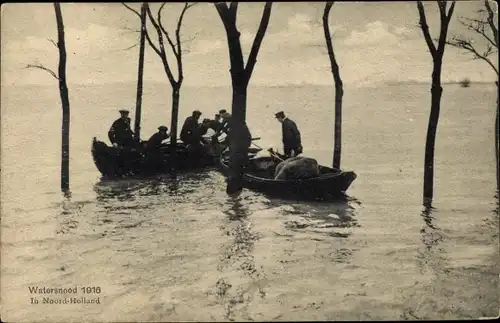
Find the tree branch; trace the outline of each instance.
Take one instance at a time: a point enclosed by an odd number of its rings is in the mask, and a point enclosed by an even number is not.
[[[424,36],[426,42],[433,58],[437,57],[436,56],[436,49],[434,44],[431,38],[428,25],[426,19],[425,12],[422,1],[417,1],[417,7],[419,14],[420,19],[419,23]]]
[[[498,77],[499,73],[499,72],[495,65],[493,63],[487,56],[494,52],[491,51],[491,46],[484,54],[480,54],[473,46],[471,41],[468,41],[460,39],[454,38],[453,41],[447,42],[447,44],[460,49],[464,49],[472,53],[476,59],[481,59],[483,60],[491,66],[497,75]]]
[[[232,16],[232,21],[231,19],[232,24],[236,25],[237,16],[238,2],[236,1],[232,1],[230,4],[228,12],[230,16],[231,18]]]
[[[164,46],[162,31],[158,23],[157,23],[152,15],[149,5],[147,8],[147,13],[150,20],[157,32],[160,47],[159,56],[161,57],[164,67],[164,69],[170,82],[173,86],[177,84],[177,83],[174,78],[169,65]]]
[[[494,36],[495,42],[496,47],[498,48],[498,44],[499,40],[498,35],[498,28],[495,26],[494,13],[491,8],[489,4],[489,0],[485,0],[485,6],[488,13],[488,17],[487,19],[491,29]]]
[[[486,34],[485,27],[488,23],[480,20],[467,18],[461,18],[463,19],[459,19],[459,21],[462,25],[468,29],[473,31],[483,36],[487,41],[493,45],[493,46],[498,47],[497,43],[493,40]],[[470,21],[469,23],[464,20]]]
[[[147,30],[147,28],[145,28],[145,36],[149,44],[154,51],[160,56],[161,56],[161,52],[160,51],[154,44],[151,39]],[[141,16],[139,12],[129,6],[124,3],[122,3],[122,5],[135,14],[141,19]],[[146,5],[149,11],[149,7],[146,3]],[[129,29],[131,28],[125,27],[125,29]]]
[[[259,27],[253,42],[252,46],[245,69],[246,74],[248,79],[250,79],[252,73],[255,65],[257,56],[262,42],[265,35],[270,18],[272,6],[272,2],[266,2],[264,8],[263,13]]]
[[[178,55],[175,44],[174,44],[167,31],[163,26],[162,22],[161,21],[161,13],[166,3],[167,2],[163,2],[158,11],[158,24],[161,30],[164,34],[165,35],[170,46],[175,56],[177,57]]]
[[[447,15],[446,10],[446,6],[447,2],[446,0],[437,1],[439,6],[440,11],[441,21],[440,35],[438,43],[437,54],[442,55],[443,55],[445,46],[446,45],[447,35],[449,25],[454,9],[455,5],[455,1],[452,1]]]
[[[40,64],[29,64],[24,68],[35,68],[43,70],[47,72],[55,78],[55,79],[59,80],[59,78],[56,74],[55,72],[48,68],[47,68]]]
[[[230,30],[228,28],[228,23],[234,19],[230,18],[230,13],[229,8],[225,2],[215,2],[214,4],[219,15],[223,23],[226,30],[226,31]]]
[[[140,13],[136,10],[127,5],[128,4],[122,3],[122,5],[126,7],[129,10],[135,14],[140,18],[141,18],[141,17]]]
[[[183,78],[183,74],[182,55],[182,49],[180,35],[180,31],[185,13],[192,5],[190,6],[186,1],[183,9],[179,17],[175,33],[177,45],[177,56],[176,54],[178,70],[179,78],[179,82],[182,82]]]
[[[50,38],[46,39],[51,43],[57,48],[58,48],[58,46],[54,40]]]

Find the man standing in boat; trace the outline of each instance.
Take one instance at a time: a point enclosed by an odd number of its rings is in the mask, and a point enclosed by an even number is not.
[[[295,157],[301,154],[303,150],[301,142],[301,135],[295,122],[285,116],[285,112],[281,111],[275,114],[276,119],[282,124],[282,142],[283,142],[285,158]]]
[[[232,195],[236,193],[241,192],[243,184],[243,175],[248,163],[248,151],[252,141],[251,134],[245,122],[240,122],[232,118],[231,114],[225,112],[220,116],[226,121],[229,130],[228,135],[230,162],[229,169],[230,167],[230,173],[227,180],[227,186],[226,190],[227,194]]]
[[[191,116],[187,117],[184,122],[180,135],[180,139],[187,145],[197,144],[200,139],[198,135],[200,126],[198,122],[200,117],[202,114],[199,110],[193,111]]]
[[[133,147],[136,143],[134,138],[135,136],[131,128],[130,123],[131,125],[131,120],[128,116],[130,111],[122,109],[123,110],[119,110],[121,117],[114,121],[108,132],[109,139],[115,148],[119,146],[122,147]]]
[[[219,114],[221,118],[221,124],[216,134],[218,138],[222,133],[228,134],[229,130],[229,125],[228,121],[224,118],[223,119],[223,115],[229,115],[225,109],[221,109],[219,112]]]

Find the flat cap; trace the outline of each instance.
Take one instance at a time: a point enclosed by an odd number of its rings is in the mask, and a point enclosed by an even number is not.
[[[168,127],[161,125],[163,126],[159,126],[158,129],[158,130],[163,131],[168,131]]]
[[[275,116],[277,118],[285,118],[285,113],[282,111],[280,111],[276,113]]]

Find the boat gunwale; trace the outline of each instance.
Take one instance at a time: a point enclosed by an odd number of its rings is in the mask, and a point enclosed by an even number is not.
[[[244,173],[243,176],[250,180],[257,182],[264,182],[276,184],[302,184],[317,183],[326,182],[335,178],[342,176],[350,175],[354,175],[354,180],[357,176],[354,171],[345,171],[339,170],[338,172],[332,173],[328,173],[320,175],[320,176],[302,179],[295,179],[285,180],[270,178],[261,177],[254,175],[250,173]],[[223,160],[222,156],[219,163],[228,171],[229,167]],[[320,167],[335,171],[335,169],[326,166],[320,165]],[[258,157],[263,159],[267,158],[272,159],[271,157]]]

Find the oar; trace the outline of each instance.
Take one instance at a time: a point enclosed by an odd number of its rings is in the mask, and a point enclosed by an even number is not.
[[[270,151],[270,154],[274,156],[276,158],[281,161],[285,161],[277,155],[278,154],[272,153]],[[252,142],[253,145],[262,150],[263,150],[263,148]]]

